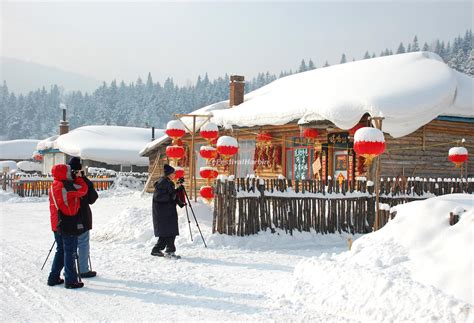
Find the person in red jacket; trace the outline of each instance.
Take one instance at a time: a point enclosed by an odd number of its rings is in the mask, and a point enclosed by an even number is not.
[[[64,280],[60,278],[60,272],[64,267],[65,285],[66,288],[79,288],[83,287],[83,283],[78,281],[78,277],[75,262],[77,255],[77,251],[78,235],[84,231],[84,227],[79,216],[80,198],[87,194],[88,187],[84,180],[80,177],[80,173],[73,173],[69,165],[59,164],[52,167],[52,174],[54,179],[49,194],[51,227],[53,231],[57,247],[47,285],[52,286],[64,283]]]

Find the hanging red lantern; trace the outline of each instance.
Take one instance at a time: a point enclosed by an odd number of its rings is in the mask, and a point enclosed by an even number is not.
[[[175,168],[175,176],[177,179],[181,178],[185,176],[184,169],[181,167],[177,166],[173,167]]]
[[[37,161],[42,161],[43,159],[43,155],[36,151],[35,152],[33,155],[33,159]]]
[[[224,156],[224,158],[229,158],[236,154],[238,151],[238,143],[236,139],[232,137],[228,136],[222,136],[218,139],[217,144],[217,150],[220,155]]]
[[[354,139],[354,149],[356,153],[364,157],[366,161],[365,162],[366,166],[370,166],[372,159],[378,156],[384,152],[385,148],[385,141],[384,136],[382,131],[378,129],[369,127],[364,127],[359,129],[355,132]]]
[[[168,158],[173,159],[180,159],[185,155],[185,151],[183,147],[182,146],[172,145],[173,146],[168,146],[166,149],[166,154]]]
[[[218,174],[218,172],[216,168],[212,167],[201,167],[200,170],[200,176],[203,178],[210,180],[217,178]]]
[[[450,161],[454,163],[457,167],[461,167],[461,166],[464,162],[468,160],[468,152],[466,148],[462,147],[453,147],[449,149],[448,157]]]
[[[218,153],[217,152],[216,148],[215,148],[211,146],[201,146],[200,150],[200,154],[202,158],[207,159],[214,159],[216,158]]]
[[[350,129],[348,130],[350,131],[348,131],[350,135],[354,136],[357,130],[358,130],[364,127],[362,124],[356,124],[355,126]]]
[[[218,126],[215,124],[211,122],[207,122],[207,123],[203,125],[200,129],[200,133],[201,137],[202,137],[209,141],[214,139],[218,137]]]
[[[209,201],[213,199],[214,198],[214,194],[213,187],[208,185],[204,186],[203,185],[200,189],[200,196]]]
[[[319,133],[317,129],[313,128],[305,128],[303,132],[303,137],[307,139],[311,139],[314,140],[318,137]]]
[[[175,140],[179,139],[180,138],[185,135],[186,131],[183,123],[179,120],[172,120],[167,123],[166,131],[165,131],[168,136]]]

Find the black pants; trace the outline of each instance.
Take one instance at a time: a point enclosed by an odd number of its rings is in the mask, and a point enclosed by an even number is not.
[[[176,236],[173,236],[169,237],[159,237],[158,241],[155,246],[155,248],[161,251],[162,250],[166,247],[166,251],[165,252],[169,253],[174,252],[176,251],[175,242],[175,240]]]

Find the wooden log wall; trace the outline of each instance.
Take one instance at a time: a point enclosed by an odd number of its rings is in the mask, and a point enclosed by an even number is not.
[[[283,179],[272,179],[238,178],[234,181],[217,181],[215,190],[213,232],[241,236],[255,234],[261,231],[280,229],[288,233],[314,230],[318,233],[325,234],[338,232],[361,233],[371,232],[375,219],[375,198],[373,186],[367,186],[367,182],[363,181],[344,182],[340,184],[330,180],[326,185],[321,181],[314,180],[294,181]],[[470,180],[464,183],[450,180],[434,181],[416,179],[383,179],[380,191],[381,196],[380,203],[386,204],[390,207],[403,203],[427,198],[433,196],[457,192],[474,193],[474,181]],[[391,216],[389,209],[383,209],[380,215],[380,221],[382,226],[386,224]]]
[[[459,176],[460,172],[448,159],[448,152],[450,148],[456,146],[456,141],[464,138],[467,145],[474,145],[474,124],[465,122],[455,122],[449,121],[433,120],[425,126],[410,134],[401,138],[394,138],[385,133],[387,151],[381,157],[381,162],[382,176],[402,176],[409,177],[413,176],[426,177],[448,177]],[[467,166],[468,176],[474,176],[474,164],[469,159],[465,166]]]

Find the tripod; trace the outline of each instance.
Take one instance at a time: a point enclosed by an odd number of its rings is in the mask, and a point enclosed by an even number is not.
[[[205,248],[207,248],[207,245],[204,238],[202,233],[194,211],[191,203],[186,190],[183,185],[182,188],[183,191],[187,202],[185,203],[186,211],[188,222],[191,237],[191,241],[193,241],[190,224],[188,209],[188,204],[190,208],[190,209],[195,221],[197,227],[199,231],[201,237],[203,241]]]

